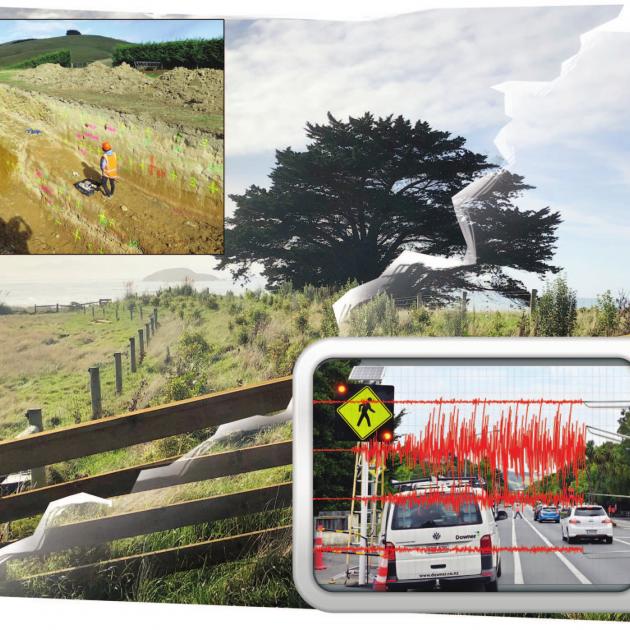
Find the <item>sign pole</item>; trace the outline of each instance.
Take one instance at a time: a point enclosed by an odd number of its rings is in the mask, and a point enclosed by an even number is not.
[[[361,453],[361,498],[360,521],[360,544],[367,549],[368,517],[368,503],[367,498],[369,494],[369,465],[366,453]],[[366,585],[368,582],[368,557],[365,551],[359,557],[359,566],[358,585]]]

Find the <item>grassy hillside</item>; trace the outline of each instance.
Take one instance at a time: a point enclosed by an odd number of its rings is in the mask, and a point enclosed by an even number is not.
[[[96,35],[82,35],[80,36],[65,36],[50,38],[28,40],[15,43],[8,43],[0,44],[0,68],[7,68],[37,56],[47,53],[64,49],[70,49],[73,63],[85,64],[98,60],[111,58],[113,49],[120,44],[128,44],[125,41]]]

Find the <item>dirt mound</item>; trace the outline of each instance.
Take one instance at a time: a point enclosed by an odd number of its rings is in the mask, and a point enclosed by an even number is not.
[[[46,63],[38,66],[31,70],[22,71],[18,73],[18,77],[30,80],[35,83],[45,83],[63,81],[63,79],[66,75],[66,69],[57,64]]]
[[[101,63],[93,63],[83,68],[64,68],[55,64],[44,64],[34,69],[20,73],[20,77],[36,84],[41,84],[57,88],[86,90],[98,92],[120,94],[139,91],[153,83],[152,79],[133,69],[127,64],[111,68]]]
[[[41,85],[65,91],[77,90],[95,92],[103,94],[140,94],[145,97],[161,101],[167,101],[203,112],[217,112],[223,110],[223,72],[218,70],[204,69],[191,70],[183,68],[177,68],[166,72],[156,79],[148,76],[125,63],[112,68],[96,61],[84,68],[64,68],[56,64],[43,64],[34,69],[19,72],[19,77],[35,85]]]
[[[223,97],[224,81],[223,72],[218,70],[204,69],[190,70],[183,68],[176,68],[165,73],[159,77],[156,88],[164,97],[174,102],[190,106],[194,109],[200,111],[223,111]]]

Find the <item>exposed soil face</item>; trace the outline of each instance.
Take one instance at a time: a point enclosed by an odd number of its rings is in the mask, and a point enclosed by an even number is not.
[[[85,253],[218,254],[223,252],[223,139],[208,131],[161,121],[154,116],[142,116],[0,85],[0,253]],[[128,97],[131,93],[145,94],[148,109],[155,103],[173,102],[171,108],[211,110],[218,106],[213,99],[218,98],[222,109],[223,97],[209,89],[209,95],[201,96],[209,70],[191,71],[180,69],[152,79],[129,67],[107,68],[99,63],[82,69],[68,70],[55,66],[24,72],[35,90],[38,82],[66,81],[64,90],[75,81],[87,81],[92,90],[118,91]],[[99,191],[88,198],[75,189],[75,183],[86,178],[100,180],[99,164],[101,143],[106,140],[111,143],[118,156],[119,176],[115,197],[107,198]]]
[[[84,68],[67,69],[55,64],[44,64],[32,70],[28,70],[17,73],[17,77],[28,81],[33,85],[46,86],[66,90],[86,90],[110,94],[136,94],[154,99],[160,98],[179,106],[189,106],[196,110],[214,114],[223,113],[223,71],[208,69],[189,70],[181,67],[171,70],[154,79],[125,64],[111,68],[99,63],[94,63]]]

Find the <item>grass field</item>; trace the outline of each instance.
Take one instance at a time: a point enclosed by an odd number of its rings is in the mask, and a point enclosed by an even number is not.
[[[29,40],[16,43],[6,43],[0,44],[0,68],[7,68],[37,56],[47,53],[66,49],[70,50],[73,64],[86,64],[97,60],[110,59],[113,50],[117,45],[129,43],[121,40],[95,35],[82,35],[80,36],[64,36]]]

